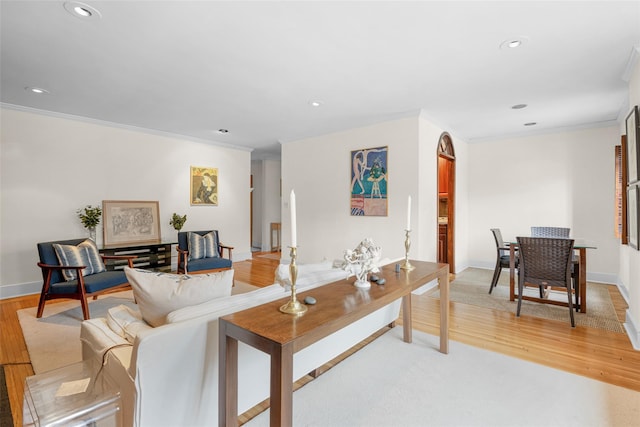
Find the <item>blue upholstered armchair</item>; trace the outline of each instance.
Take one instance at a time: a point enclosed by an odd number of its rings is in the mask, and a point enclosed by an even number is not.
[[[42,269],[43,285],[37,311],[37,318],[42,317],[45,304],[47,300],[63,298],[80,300],[85,321],[90,318],[87,298],[91,296],[95,300],[98,295],[111,291],[128,287],[129,285],[124,271],[107,271],[104,261],[106,259],[123,259],[128,261],[129,266],[133,267],[132,260],[137,256],[105,256],[100,254],[94,242],[88,239],[74,239],[69,240],[45,242],[37,244],[40,261],[37,265]]]
[[[187,231],[178,233],[178,263],[177,272],[185,274],[190,273],[201,273],[219,271],[232,268],[232,247],[221,244],[219,238],[217,230],[208,230],[204,231]],[[228,252],[228,258],[223,257],[225,248]]]

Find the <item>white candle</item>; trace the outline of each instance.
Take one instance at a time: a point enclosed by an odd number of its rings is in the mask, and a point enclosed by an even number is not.
[[[290,198],[291,220],[291,247],[297,247],[296,223],[296,203],[295,194],[293,189],[290,194]]]
[[[407,226],[406,230],[411,230],[411,224],[410,220],[411,216],[411,197],[409,194],[408,198],[407,217]]]

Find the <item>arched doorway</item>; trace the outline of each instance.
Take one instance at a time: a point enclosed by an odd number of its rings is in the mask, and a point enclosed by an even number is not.
[[[455,273],[455,164],[455,154],[451,136],[445,131],[440,137],[437,150],[438,172],[438,221],[437,225],[438,229],[438,262],[449,264],[449,269],[450,273]]]

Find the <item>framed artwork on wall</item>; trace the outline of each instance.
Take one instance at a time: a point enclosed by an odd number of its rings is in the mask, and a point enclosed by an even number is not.
[[[218,206],[218,168],[191,166],[190,179],[190,195],[191,205],[210,206]]]
[[[628,206],[627,210],[628,216],[628,245],[638,250],[640,245],[638,245],[640,238],[638,225],[639,221],[640,208],[639,204],[640,200],[640,188],[638,184],[628,187]]]
[[[639,180],[638,172],[640,165],[640,129],[639,131],[640,122],[638,106],[634,106],[626,119],[627,151],[627,157],[628,167],[627,171],[628,183],[631,184]]]
[[[380,147],[362,149],[351,151],[350,174],[351,183],[350,186],[350,210],[352,216],[387,216],[388,212],[388,195],[387,191],[388,175],[388,146]]]
[[[105,200],[102,202],[103,210],[103,234],[105,247],[114,246],[132,245],[138,243],[148,243],[157,242],[161,241],[159,214],[159,201],[121,201]]]

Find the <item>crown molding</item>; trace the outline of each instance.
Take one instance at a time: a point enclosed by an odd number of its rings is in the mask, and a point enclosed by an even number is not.
[[[0,103],[0,108],[8,109],[25,112],[57,118],[70,120],[102,126],[149,134],[167,138],[187,140],[193,142],[222,147],[242,151],[246,151],[250,152],[254,150],[253,148],[239,146],[212,140],[207,140],[186,135],[176,134],[158,130],[139,127],[101,120],[80,116],[38,109],[19,105],[4,103]]]

